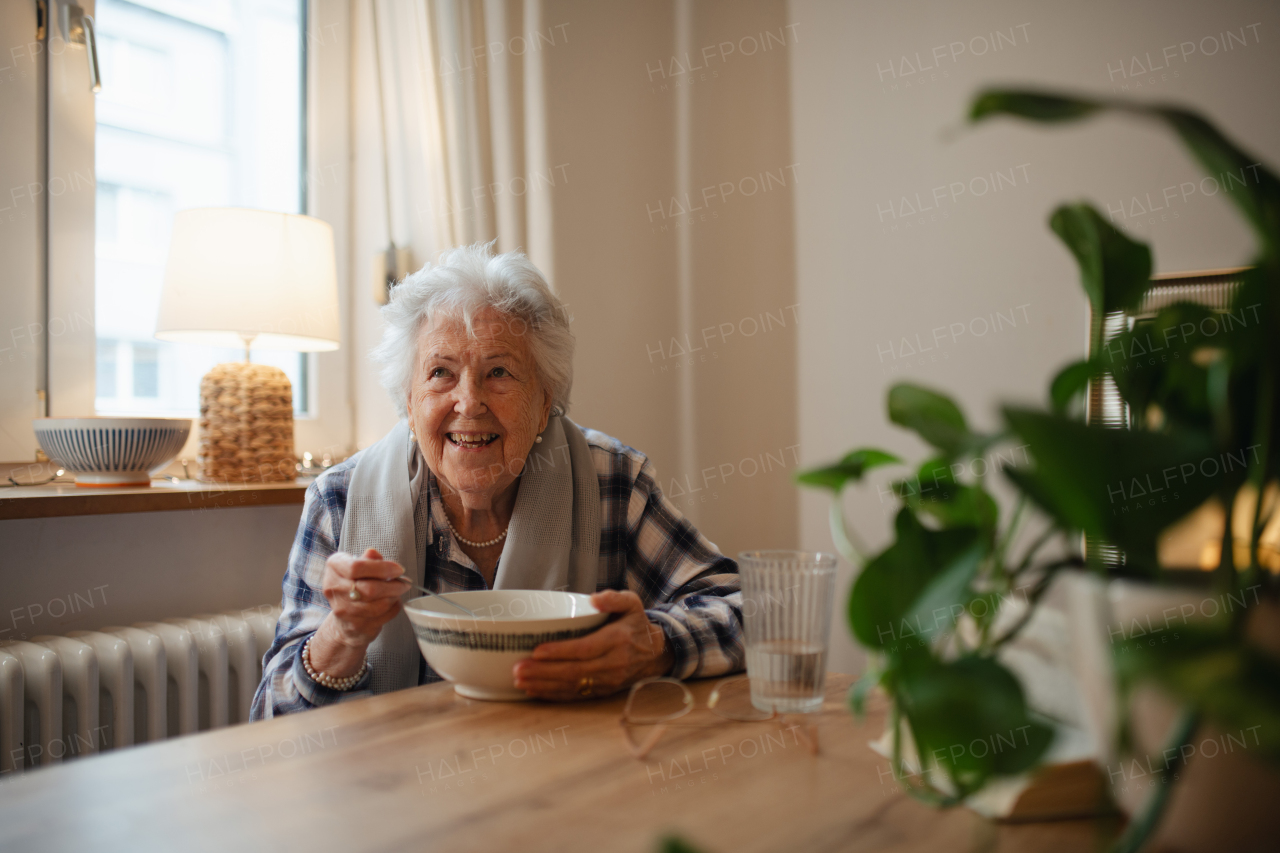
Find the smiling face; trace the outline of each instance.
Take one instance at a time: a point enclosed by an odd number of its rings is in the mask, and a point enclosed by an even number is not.
[[[513,333],[509,321],[490,308],[474,317],[474,336],[470,336],[460,318],[438,317],[420,330],[417,341],[417,356],[409,400],[410,420],[426,462],[445,490],[460,493],[465,506],[475,509],[490,509],[495,499],[512,488],[538,433],[546,428],[552,398],[542,385],[525,336]]]

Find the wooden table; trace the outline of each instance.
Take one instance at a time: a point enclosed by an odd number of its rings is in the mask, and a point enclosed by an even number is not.
[[[618,724],[621,698],[573,704],[489,703],[458,698],[448,685],[431,685],[273,720],[134,748],[28,773],[0,786],[0,850],[326,851],[425,850],[470,851],[656,851],[660,837],[676,832],[708,853],[739,851],[1091,851],[1108,830],[1091,820],[999,827],[963,809],[936,812],[897,791],[886,762],[865,746],[884,724],[882,712],[856,724],[842,701],[850,678],[832,675],[818,725],[822,752],[816,757],[777,722],[729,724],[703,710],[712,682],[693,683],[699,708],[668,730],[646,762],[627,754]]]

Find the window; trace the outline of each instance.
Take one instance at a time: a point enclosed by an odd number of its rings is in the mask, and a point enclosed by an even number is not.
[[[303,17],[299,0],[133,0],[97,0],[96,17],[103,85],[96,102],[95,169],[97,180],[95,242],[96,411],[101,414],[196,415],[201,377],[216,363],[243,359],[242,351],[160,342],[153,335],[174,212],[191,207],[236,206],[302,213],[303,97],[301,54]],[[293,382],[296,413],[309,414],[308,354],[254,350],[252,360],[281,367]]]
[[[107,414],[193,417],[198,412],[199,380],[214,363],[243,358],[241,349],[220,351],[156,341],[153,332],[173,215],[186,207],[233,205],[311,214],[333,225],[342,304],[348,304],[351,242],[352,37],[352,5],[304,0],[86,0],[78,4],[0,1],[0,40],[14,47],[0,92],[0,186],[13,188],[0,203],[0,255],[6,266],[0,313],[9,320],[0,358],[0,460],[30,461],[38,454],[32,419]],[[253,360],[281,366],[294,382],[296,450],[345,454],[353,445],[355,426],[350,389],[355,351],[346,339],[339,351],[307,354],[254,350]],[[102,89],[93,90],[91,53],[72,12],[95,16]],[[194,455],[199,433],[194,429],[183,456]]]
[[[133,379],[131,392],[133,398],[158,398],[158,373],[159,367],[157,346],[153,345],[133,343],[132,348],[132,369]]]
[[[119,341],[99,337],[97,343],[96,366],[96,379],[97,395],[101,398],[114,399],[117,395],[117,373],[118,367],[117,354]]]

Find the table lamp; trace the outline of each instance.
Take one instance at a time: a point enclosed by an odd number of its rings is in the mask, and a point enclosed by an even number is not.
[[[202,378],[199,430],[200,479],[211,482],[258,482],[291,481],[296,477],[291,384],[280,368],[250,362],[250,347],[304,352],[333,350],[339,347],[338,298],[332,227],[312,217],[240,208],[198,208],[176,213],[165,271],[155,338],[166,341],[244,348],[245,362],[218,364]]]

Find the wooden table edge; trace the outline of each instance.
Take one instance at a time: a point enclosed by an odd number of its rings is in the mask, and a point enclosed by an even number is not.
[[[309,481],[245,485],[225,485],[201,483],[188,486],[173,486],[164,481],[156,481],[152,486],[98,491],[86,488],[60,487],[50,494],[48,487],[18,487],[0,492],[0,520],[27,519],[94,515],[267,506],[302,505]]]

